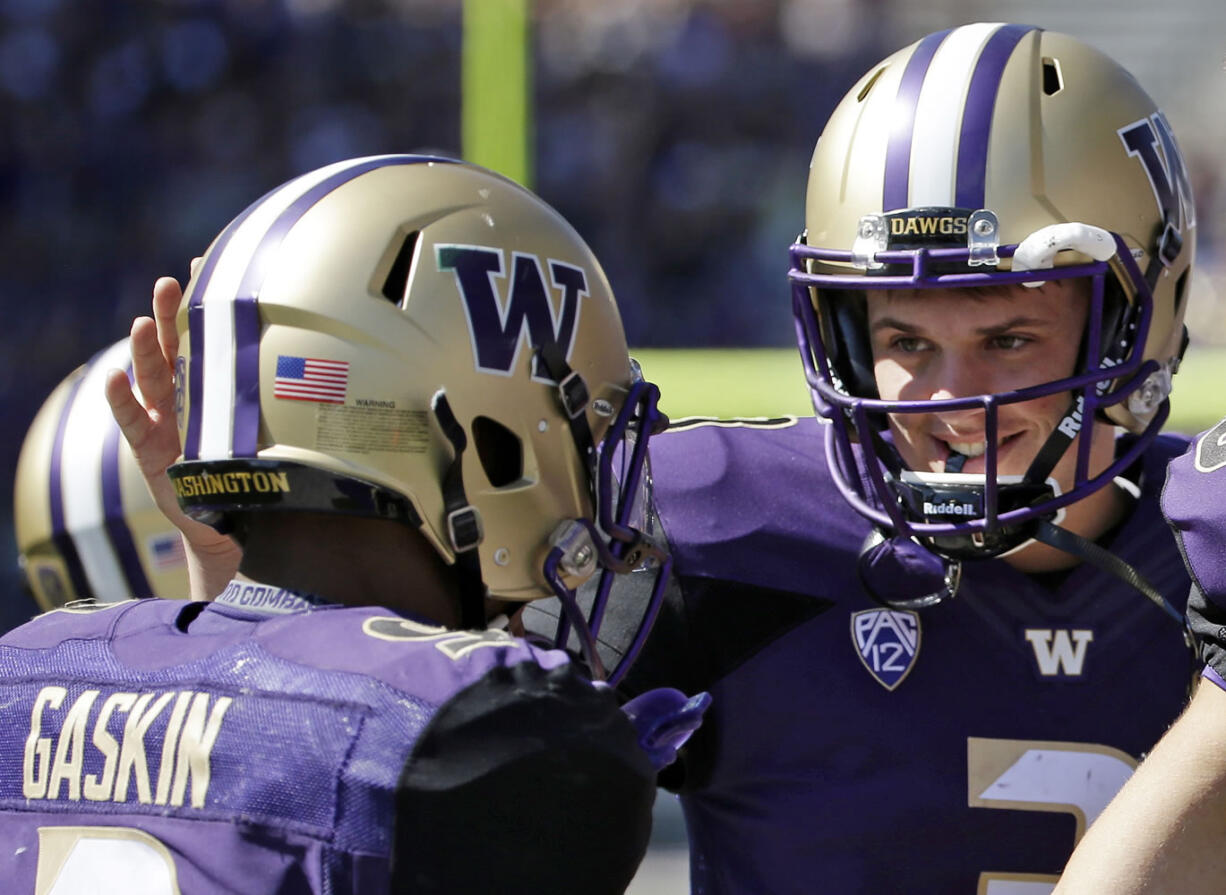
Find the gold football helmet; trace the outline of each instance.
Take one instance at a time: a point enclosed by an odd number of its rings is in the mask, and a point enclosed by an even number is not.
[[[113,419],[103,391],[107,370],[130,367],[129,342],[125,339],[105,349],[62,381],[43,404],[27,433],[18,462],[15,489],[15,523],[20,562],[28,584],[41,609],[50,610],[78,598],[91,597],[103,602],[150,596],[182,598],[189,594],[183,543],[178,532],[155,506],[130,450]]]
[[[484,626],[483,595],[517,602],[558,595],[593,664],[597,663],[592,642],[614,574],[650,565],[662,582],[668,559],[647,536],[647,438],[660,419],[655,386],[642,382],[630,360],[614,297],[597,260],[573,228],[532,193],[491,172],[455,160],[417,156],[383,156],[338,162],[289,181],[253,204],[218,235],[196,268],[179,311],[178,408],[184,459],[169,471],[185,511],[222,528],[235,512],[295,509],[391,518],[415,526],[473,588],[462,606],[465,626]],[[601,597],[585,619],[578,609],[573,588],[602,568]]]
[[[1106,484],[1138,458],[1167,418],[1171,381],[1186,345],[1184,305],[1194,252],[1196,218],[1188,176],[1167,120],[1130,74],[1108,57],[1071,37],[1027,26],[977,23],[930,35],[876,64],[842,99],[815,147],[808,180],[805,234],[792,251],[793,304],[802,356],[816,411],[833,423],[827,433],[832,472],[850,503],[884,532],[919,542],[954,559],[1003,554],[1034,536],[1034,525]],[[864,290],[983,286],[1076,277],[1092,280],[1090,311],[1075,375],[1016,391],[935,401],[882,401],[877,393],[864,309]],[[987,474],[976,476],[909,472],[889,440],[889,415],[977,409],[985,414]],[[1019,482],[997,478],[995,433],[1000,406],[1063,392],[1071,393],[1067,414]],[[1046,480],[1088,418],[1115,422],[1137,436],[1108,468],[1094,476],[1088,471],[1089,437],[1079,440],[1075,483],[1058,494]]]

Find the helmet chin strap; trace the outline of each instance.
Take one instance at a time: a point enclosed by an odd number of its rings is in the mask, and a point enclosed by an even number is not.
[[[573,442],[588,474],[588,488],[593,513],[597,512],[597,497],[594,471],[596,467],[596,445],[587,420],[586,409],[591,396],[586,383],[581,375],[570,367],[562,350],[554,342],[546,342],[537,349],[536,356],[547,375],[557,383],[557,396],[561,407],[566,416]]]
[[[483,538],[483,528],[479,512],[467,500],[462,473],[462,458],[467,445],[467,438],[452,410],[444,392],[442,388],[433,396],[432,407],[437,423],[453,448],[453,458],[444,475],[441,486],[447,525],[447,534],[454,552],[459,588],[461,624],[464,629],[483,630],[487,624],[485,605],[486,589],[481,572],[479,554],[476,548]]]
[[[1183,626],[1183,617],[1135,568],[1098,544],[1046,519],[1039,519],[1033,535],[1035,540],[1062,551],[1116,577],[1138,591]],[[1083,425],[1083,396],[1078,393],[1060,424],[1055,428],[1033,460],[1024,477],[1027,482],[1045,481],[1051,474],[1058,461],[1070,447]]]
[[[1098,544],[1071,531],[1054,524],[1047,519],[1039,519],[1033,535],[1035,540],[1062,551],[1116,577],[1138,591],[1183,626],[1183,617],[1135,568]],[[1079,394],[1073,401],[1061,422],[1050,435],[1032,462],[1024,477],[1027,482],[1045,481],[1083,427],[1083,397]]]
[[[1188,695],[1192,693],[1201,665],[1200,656],[1194,635],[1184,615],[1173,607],[1162,595],[1139,571],[1119,557],[1094,542],[1068,530],[1041,519],[1034,536],[1036,540],[1074,556],[1117,578],[1139,592],[1160,609],[1179,626],[1189,657],[1191,672],[1189,676]]]
[[[1070,403],[1069,407],[1059,424],[1053,430],[1035,456],[1023,477],[1023,481],[1030,484],[1045,482],[1082,429],[1084,397],[1079,393]]]
[[[1040,519],[1034,536],[1036,540],[1062,551],[1090,564],[1103,571],[1113,575],[1141,593],[1183,628],[1184,615],[1174,608],[1151,583],[1132,566],[1098,544],[1069,530]]]
[[[961,580],[955,570],[961,565],[916,541],[896,537],[889,540],[879,533],[867,541],[862,549],[859,565],[860,578],[866,590],[877,601],[896,608],[921,608],[955,597]],[[1033,539],[1073,556],[1121,580],[1150,600],[1183,628],[1183,616],[1131,565],[1092,541],[1045,519],[1039,519],[1033,533]],[[900,556],[912,554],[916,547],[929,552],[941,562],[945,571],[943,587],[913,599],[897,600],[884,597],[872,583],[871,566],[888,552]],[[1078,395],[1071,403],[1061,423],[1052,431],[1025,473],[1024,480],[1031,483],[1046,481],[1060,459],[1069,448],[1082,427],[1082,396]],[[960,473],[968,457],[952,451],[945,465],[946,472]],[[904,559],[899,565],[914,565],[914,559]]]

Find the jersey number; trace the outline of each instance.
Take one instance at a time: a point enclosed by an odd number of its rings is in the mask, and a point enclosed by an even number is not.
[[[181,895],[173,857],[165,845],[155,838],[137,829],[124,827],[88,827],[39,827],[39,850],[34,895],[171,895]]]
[[[973,738],[968,738],[968,799],[972,807],[1070,813],[1076,818],[1075,846],[1089,826],[1136,768],[1137,762],[1127,753],[1105,746],[1081,743]],[[1059,878],[1052,875],[1002,872],[980,873],[978,895],[1049,895]]]

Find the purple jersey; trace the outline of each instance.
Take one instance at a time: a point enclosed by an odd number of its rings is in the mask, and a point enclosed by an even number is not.
[[[1176,532],[1192,574],[1193,586],[1187,609],[1188,620],[1200,643],[1201,654],[1206,666],[1204,676],[1226,690],[1226,499],[1226,423],[1226,419],[1197,437],[1191,449],[1172,462],[1162,497],[1162,509]]]
[[[0,640],[0,837],[5,842],[0,869],[7,891],[63,893],[94,892],[91,881],[105,879],[115,890],[148,893],[321,893],[363,895],[393,891],[462,891],[439,856],[454,853],[461,870],[507,838],[530,859],[553,860],[552,841],[539,835],[536,855],[514,830],[557,827],[557,813],[537,820],[538,808],[556,797],[535,795],[545,775],[567,795],[590,799],[588,791],[566,792],[571,779],[612,780],[631,796],[608,809],[626,824],[597,845],[636,865],[649,823],[653,772],[613,697],[579,676],[563,653],[538,649],[501,632],[454,631],[378,608],[345,608],[274,588],[235,582],[212,604],[141,600],[81,611],[59,610],[39,617]],[[523,891],[512,867],[509,891]]]
[[[631,692],[668,683],[690,692],[707,688],[715,699],[702,727],[662,781],[681,792],[690,836],[693,891],[703,895],[812,893],[1048,893],[1080,834],[1182,708],[1191,673],[1179,627],[1139,592],[1086,564],[1062,574],[1026,576],[1001,561],[967,562],[957,598],[915,613],[884,609],[867,598],[857,579],[856,559],[870,526],[842,500],[827,474],[818,422],[810,420],[680,426],[651,444],[657,506],[673,552],[678,582],[628,685]],[[1104,542],[1182,609],[1189,583],[1176,545],[1157,509],[1166,463],[1186,442],[1163,436],[1131,473],[1142,492],[1130,516]]]

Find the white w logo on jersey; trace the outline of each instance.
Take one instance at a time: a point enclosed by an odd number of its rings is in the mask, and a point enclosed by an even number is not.
[[[1080,676],[1082,672],[1088,645],[1094,638],[1093,630],[1081,629],[1068,630],[1064,629],[1025,629],[1024,636],[1032,646],[1040,673],[1043,677],[1062,676]]]

